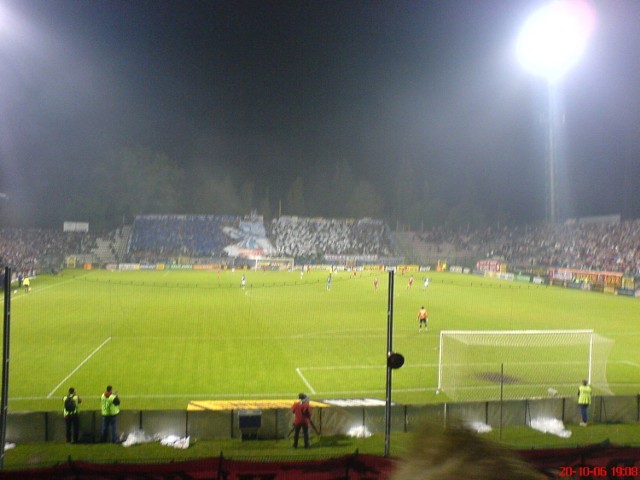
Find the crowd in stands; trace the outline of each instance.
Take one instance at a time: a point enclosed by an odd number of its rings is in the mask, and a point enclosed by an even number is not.
[[[450,231],[442,227],[412,234],[424,246],[447,252],[466,252],[468,257],[501,259],[512,266],[525,267],[564,267],[580,269],[619,272],[640,277],[640,220],[627,221],[549,225],[530,227],[497,227],[468,231]],[[283,216],[271,222],[266,234],[274,248],[275,256],[322,260],[322,255],[347,255],[394,256],[388,228],[381,220],[326,219]],[[130,242],[130,261],[140,261],[184,255],[191,257],[220,257],[226,255],[225,248],[236,240],[243,219],[235,216],[155,215],[137,217],[133,226]],[[14,272],[30,273],[62,266],[66,255],[89,253],[97,240],[87,233],[32,229],[0,228],[0,267],[10,266]]]
[[[283,216],[271,221],[270,236],[278,256],[291,257],[320,258],[327,254],[336,255],[372,255],[387,256],[392,255],[388,229],[381,220],[367,219],[332,219]]]
[[[561,267],[567,267],[579,269],[619,272],[640,276],[640,220],[612,224],[604,223],[590,223],[539,228],[521,232],[514,230],[509,237],[503,236],[495,251],[509,262]]]
[[[258,223],[255,218],[243,219],[233,216],[177,215],[147,215],[135,217],[129,251],[132,261],[159,259],[179,256],[194,257],[218,257],[245,249],[266,251],[275,256],[312,258],[322,262],[323,255],[391,255],[392,251],[388,238],[388,231],[382,221],[369,219],[356,220],[290,217],[286,216],[273,220],[267,233],[261,218]],[[264,237],[265,243],[259,240]]]
[[[0,267],[10,267],[14,275],[30,276],[39,271],[59,269],[63,264],[66,253],[88,253],[95,243],[95,238],[88,233],[76,232],[67,232],[39,229],[2,228],[0,232]]]
[[[562,267],[578,269],[619,272],[634,275],[640,275],[640,220],[629,221],[592,223],[576,223],[561,225],[545,225],[534,227],[514,227],[488,228],[471,231],[455,232],[440,228],[415,234],[421,241],[428,244],[441,246],[446,244],[457,252],[467,252],[479,258],[499,258],[512,265],[547,267]]]
[[[229,243],[224,231],[228,227],[237,228],[240,222],[239,216],[187,215],[143,215],[135,217],[133,225],[129,247],[129,252],[132,261],[148,260],[181,256],[198,257],[212,257],[222,255],[224,247]]]

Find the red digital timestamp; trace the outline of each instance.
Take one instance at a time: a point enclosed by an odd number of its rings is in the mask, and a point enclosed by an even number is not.
[[[620,478],[629,477],[634,478],[638,477],[640,470],[638,466],[632,466],[619,465],[610,467],[598,466],[561,466],[557,477],[591,477],[589,478],[606,477]]]

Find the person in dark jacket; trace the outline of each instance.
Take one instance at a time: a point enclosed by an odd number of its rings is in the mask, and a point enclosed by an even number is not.
[[[79,413],[78,406],[82,401],[81,399],[73,387],[68,390],[68,394],[63,397],[63,411],[66,427],[66,443],[77,443],[79,435]]]

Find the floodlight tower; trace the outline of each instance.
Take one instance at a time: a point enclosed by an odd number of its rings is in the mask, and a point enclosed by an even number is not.
[[[595,15],[586,0],[550,0],[530,15],[519,34],[516,47],[518,57],[524,68],[546,80],[548,89],[547,98],[547,175],[546,218],[547,222],[554,224],[558,221],[557,214],[557,139],[563,119],[559,96],[559,87],[562,77],[579,59],[585,47],[594,24]]]

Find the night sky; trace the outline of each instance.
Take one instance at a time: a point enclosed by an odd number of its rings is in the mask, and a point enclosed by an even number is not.
[[[501,209],[525,223],[544,218],[546,83],[524,70],[515,57],[515,40],[526,18],[544,0],[304,1],[196,1],[0,0],[0,183],[1,201],[27,222],[61,221],[54,212],[62,211],[86,172],[108,152],[135,144],[164,154],[191,173],[208,168],[269,187],[273,199],[282,198],[295,177],[307,177],[342,158],[383,192],[403,161],[418,166],[431,185],[437,185],[447,203],[471,192],[491,209]],[[597,19],[583,58],[563,78],[564,132],[558,189],[563,217],[620,214],[625,218],[640,218],[640,2],[633,0],[601,0],[591,2]]]

